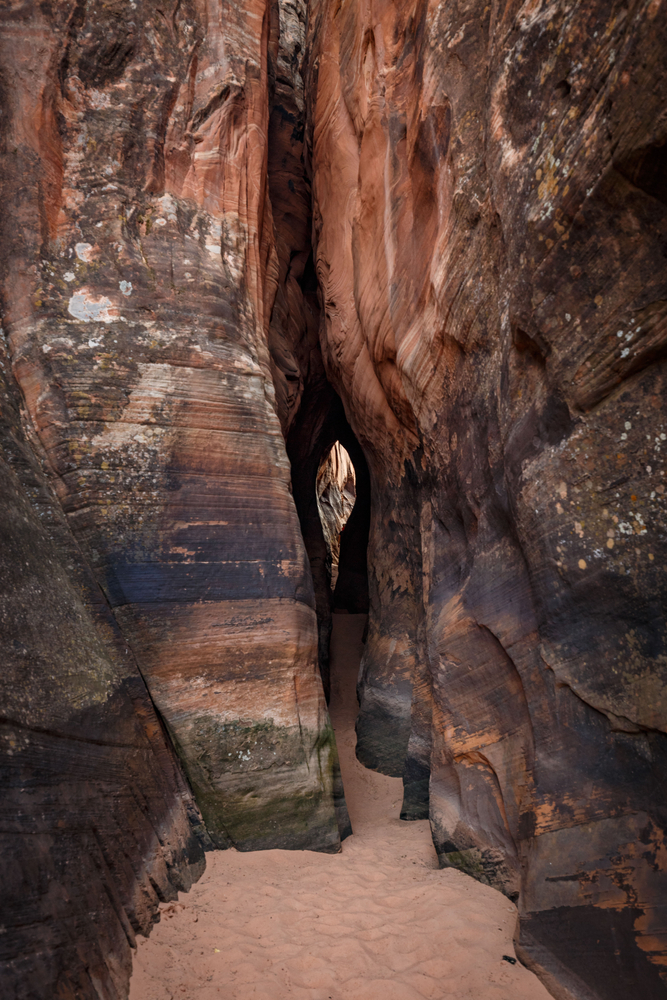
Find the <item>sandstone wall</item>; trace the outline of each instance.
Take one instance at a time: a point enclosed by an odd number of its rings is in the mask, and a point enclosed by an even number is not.
[[[362,672],[358,754],[366,764],[406,778],[405,817],[429,814],[441,863],[459,866],[518,900],[521,912],[520,954],[539,969],[558,997],[664,997],[667,950],[664,774],[666,748],[665,528],[667,152],[666,82],[667,10],[660,0],[545,2],[314,0],[310,9],[308,69],[317,273],[322,287],[322,345],[326,367],[370,464],[373,503],[369,552],[371,616]]]
[[[368,559],[371,613],[360,687],[359,756],[370,766],[405,777],[404,817],[430,816],[439,857],[517,898],[522,917],[517,948],[560,998],[664,997],[667,938],[665,919],[665,544],[667,147],[665,0],[451,0],[251,0],[7,1],[0,10],[1,302],[6,355],[2,360],[4,595],[7,817],[5,858],[18,931],[3,939],[6,976],[31,995],[123,996],[133,932],[149,927],[158,897],[188,884],[201,868],[201,841],[218,846],[336,848],[348,825],[317,661],[326,675],[331,607],[364,610]],[[335,599],[329,590],[314,486],[320,461],[337,439],[349,450],[357,475],[357,502],[343,537]],[[172,754],[175,746],[204,819]]]
[[[12,899],[24,928],[8,950],[26,995],[53,996],[65,981],[62,996],[123,997],[133,932],[148,928],[159,897],[188,884],[188,856],[201,872],[201,855],[185,816],[202,823],[153,708],[158,709],[204,817],[201,839],[211,847],[340,849],[338,821],[347,824],[334,742],[317,665],[318,632],[312,581],[293,499],[284,440],[304,391],[292,352],[298,342],[319,353],[317,304],[311,258],[310,197],[303,164],[304,106],[299,60],[305,37],[305,4],[299,0],[234,3],[229,0],[11,2],[0,7],[2,234],[0,238],[0,289],[7,370],[17,380],[1,404],[12,407],[8,462],[16,439],[29,484],[8,480],[2,518],[9,540],[2,560],[10,565],[3,625],[12,658],[4,711],[8,728],[8,766],[19,797],[29,779],[40,789],[6,828]],[[50,928],[43,961],[33,956],[44,936],[43,921]],[[14,542],[15,524],[27,524]]]
[[[314,597],[290,487],[290,477],[271,372],[289,368],[289,346],[269,352],[269,324],[277,291],[302,309],[288,321],[303,334],[308,322],[291,250],[307,261],[309,204],[303,179],[298,53],[305,28],[304,4],[202,2],[163,6],[153,3],[88,5],[56,4],[48,16],[27,5],[14,11],[3,35],[6,67],[19,81],[9,90],[8,195],[13,215],[5,252],[4,312],[12,362],[65,512],[136,659],[187,769],[213,841],[217,846],[317,846],[336,850],[338,834],[330,796],[335,750],[317,672]],[[284,184],[296,222],[276,239],[269,190],[268,128],[284,154],[277,165],[298,178],[300,189],[274,170],[277,209],[286,215]],[[277,376],[281,415],[290,414]]]
[[[21,427],[21,394],[8,372],[9,360],[3,344],[0,354],[0,662],[0,751],[2,887],[2,935],[0,949],[0,982],[3,997],[21,1000],[38,997],[97,997],[114,1000],[126,997],[136,933],[149,934],[159,900],[176,899],[176,890],[187,890],[204,869],[202,820],[130,651],[89,569]]]

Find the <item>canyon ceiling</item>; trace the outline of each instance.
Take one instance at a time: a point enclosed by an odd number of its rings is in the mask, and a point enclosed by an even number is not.
[[[359,685],[358,756],[365,765],[405,779],[404,819],[429,818],[439,858],[506,893],[520,908],[516,952],[560,1000],[667,998],[667,515],[667,4],[658,0],[5,0],[0,5],[0,305],[0,452],[3,931],[0,948],[2,995],[20,998],[125,998],[135,933],[148,933],[158,905],[199,878],[211,847],[337,849],[350,830],[325,695],[332,607],[370,613]],[[332,596],[316,493],[317,469],[338,440],[356,465],[356,504],[341,539],[339,580]]]

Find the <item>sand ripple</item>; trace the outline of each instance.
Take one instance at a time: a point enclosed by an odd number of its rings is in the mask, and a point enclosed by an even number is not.
[[[129,1000],[347,1000],[549,1000],[549,994],[529,971],[502,959],[514,955],[512,939],[516,918],[516,908],[501,894],[454,870],[438,870],[427,822],[404,823],[398,819],[403,783],[364,769],[354,758],[354,688],[363,616],[335,616],[332,716],[337,735],[347,799],[355,834],[344,843],[341,855],[277,851],[246,853],[231,851],[210,853],[205,876],[178,902],[161,906],[161,921],[148,940],[139,937]]]

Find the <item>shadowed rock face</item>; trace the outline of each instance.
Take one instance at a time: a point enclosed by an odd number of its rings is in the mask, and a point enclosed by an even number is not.
[[[358,753],[367,765],[406,778],[405,817],[429,815],[441,863],[456,865],[520,900],[520,954],[540,969],[557,996],[620,998],[631,993],[664,998],[667,954],[664,778],[666,749],[665,518],[667,227],[666,24],[664,3],[654,2],[496,3],[319,2],[311,3],[308,68],[317,267],[323,298],[322,342],[325,365],[369,462],[373,497],[369,555],[371,615],[362,671]]]
[[[0,375],[0,547],[0,701],[0,778],[3,802],[0,841],[2,856],[3,929],[0,962],[1,995],[14,998],[83,997],[121,998],[127,995],[135,933],[149,934],[159,900],[176,899],[176,890],[187,890],[204,870],[204,852],[192,829],[201,827],[201,819],[128,646],[98,588],[21,427],[19,391],[10,376]],[[0,351],[3,374],[9,369],[7,353]]]

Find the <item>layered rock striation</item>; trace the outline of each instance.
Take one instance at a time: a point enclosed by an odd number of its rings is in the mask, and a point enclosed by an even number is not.
[[[308,73],[317,273],[322,287],[322,345],[326,367],[369,462],[372,498],[369,567],[371,614],[361,676],[358,754],[365,764],[405,778],[404,817],[429,816],[441,863],[460,867],[520,901],[520,955],[539,970],[558,997],[664,996],[667,944],[663,782],[666,750],[665,531],[667,141],[664,4],[658,2],[368,3],[315,1],[310,6]]]
[[[305,30],[303,4],[175,4],[170,13],[153,3],[140,3],[129,17],[124,5],[59,5],[48,17],[33,10],[32,30],[39,38],[40,64],[30,77],[20,60],[36,61],[37,42],[17,47],[27,28],[18,10],[5,31],[6,61],[23,85],[10,91],[11,141],[6,173],[16,230],[8,236],[3,308],[12,363],[65,513],[148,684],[194,787],[212,840],[218,846],[338,846],[338,833],[330,799],[335,750],[317,673],[314,595],[290,489],[290,473],[277,411],[287,415],[292,404],[272,370],[288,364],[269,349],[271,316],[285,300],[297,300],[303,315],[288,319],[305,336],[308,312],[297,279],[311,248],[306,238],[309,206],[300,166],[301,189],[285,181],[298,222],[275,235],[269,179],[268,135],[271,128],[285,158],[299,164],[304,130],[299,124],[298,44]],[[274,171],[278,210],[286,214],[279,170]]]
[[[404,818],[429,817],[441,864],[459,867],[519,901],[518,952],[559,998],[665,997],[665,777],[665,552],[667,143],[664,0],[481,3],[386,0],[148,0],[9,1],[0,11],[0,130],[4,217],[0,241],[3,574],[4,764],[10,806],[2,826],[13,922],[3,940],[4,977],[17,996],[123,997],[134,933],[148,930],[157,904],[202,871],[202,846],[337,848],[349,826],[325,701],[332,608],[371,612],[359,690],[358,755],[366,765],[405,778]],[[356,503],[341,538],[338,580],[332,594],[317,499],[317,472],[336,441],[348,451],[355,470]]]
[[[5,828],[13,929],[4,942],[11,996],[124,997],[134,932],[148,932],[159,898],[169,898],[202,871],[202,851],[192,829],[207,847],[340,849],[340,828],[349,829],[318,664],[318,631],[312,578],[295,508],[284,440],[304,390],[291,350],[300,342],[319,352],[310,237],[310,196],[303,165],[304,105],[299,59],[305,36],[305,4],[198,0],[39,4],[26,1],[5,4],[1,13],[3,231],[0,246],[0,289],[9,387],[1,399],[10,425],[2,518],[7,534],[3,619],[10,669],[4,708],[8,775],[16,808]]]
[[[135,934],[149,934],[159,901],[175,899],[178,890],[186,891],[204,870],[201,817],[149,696],[134,657],[104,599],[37,458],[38,442],[26,440],[21,421],[21,397],[4,350],[0,350],[0,510],[0,656],[1,660],[0,777],[3,804],[0,831],[3,894],[0,975],[3,996],[15,998],[58,997],[121,998],[127,996]]]

